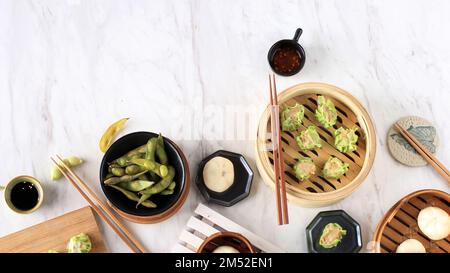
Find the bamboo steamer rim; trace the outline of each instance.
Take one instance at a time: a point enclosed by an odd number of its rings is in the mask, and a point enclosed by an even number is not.
[[[425,194],[430,194],[444,199],[450,203],[450,194],[440,190],[432,189],[422,189],[424,190],[419,190],[411,193],[405,196],[393,205],[384,215],[382,219],[378,224],[375,231],[373,237],[373,241],[376,243],[374,251],[379,254],[381,251],[379,244],[381,240],[384,230],[386,226],[403,206],[406,203],[411,199]]]
[[[338,87],[328,84],[316,82],[308,82],[295,85],[279,93],[278,98],[280,105],[286,101],[299,95],[314,94],[322,94],[333,97],[344,104],[354,112],[358,112],[357,119],[366,136],[365,140],[366,144],[366,152],[363,165],[357,176],[349,183],[341,188],[332,191],[315,193],[293,189],[294,187],[286,182],[287,194],[291,200],[297,198],[316,200],[321,200],[325,203],[330,202],[334,202],[344,198],[354,192],[367,176],[371,169],[375,158],[376,148],[376,135],[374,126],[370,115],[359,101],[349,93]],[[266,170],[263,163],[268,161],[268,152],[263,150],[266,141],[265,136],[267,132],[267,124],[270,114],[270,105],[268,105],[261,117],[258,126],[256,144],[257,160],[257,166],[265,183],[274,188],[274,172],[273,168]]]
[[[248,239],[241,234],[239,233],[227,231],[221,231],[216,233],[215,233],[206,238],[197,250],[197,253],[202,253],[205,247],[211,242],[217,238],[224,237],[231,237],[243,242],[250,252],[250,253],[254,253],[256,252],[253,246]]]
[[[182,194],[174,205],[161,213],[156,215],[146,216],[139,216],[126,213],[116,207],[108,201],[108,205],[118,214],[123,218],[129,221],[141,224],[153,224],[161,222],[171,217],[177,213],[181,208],[184,204],[186,200],[190,190],[190,171],[189,164],[186,157],[182,151],[176,143],[172,143],[180,155],[184,163],[185,169],[185,175],[186,179]]]

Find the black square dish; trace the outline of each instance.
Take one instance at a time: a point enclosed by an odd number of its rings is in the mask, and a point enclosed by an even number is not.
[[[249,165],[243,156],[239,154],[223,150],[219,150],[205,158],[200,162],[196,179],[196,185],[204,197],[207,201],[230,207],[248,196],[251,188],[253,176],[253,172]],[[235,177],[232,186],[224,192],[217,192],[209,190],[204,183],[203,172],[205,165],[208,161],[217,156],[221,156],[230,160],[233,164]]]
[[[333,211],[325,211],[318,214],[306,228],[306,236],[308,247],[310,253],[358,253],[362,247],[362,242],[361,229],[359,224],[343,210],[335,210]],[[347,233],[336,247],[332,248],[324,248],[319,244],[319,240],[322,234],[324,227],[330,223],[338,223]]]
[[[147,208],[143,206],[136,207],[136,202],[129,200],[120,192],[113,188],[106,186],[103,182],[108,172],[108,163],[118,158],[132,150],[147,143],[150,138],[159,136],[158,134],[150,132],[136,132],[124,136],[113,143],[106,152],[101,163],[100,170],[100,182],[102,190],[110,203],[125,213],[138,216],[152,216],[160,214],[172,207],[177,201],[185,190],[186,180],[186,167],[182,158],[181,151],[175,143],[164,137],[164,143],[168,158],[168,163],[175,168],[176,174],[173,180],[176,182],[176,186],[172,195],[155,195],[150,198],[158,206],[155,208]]]

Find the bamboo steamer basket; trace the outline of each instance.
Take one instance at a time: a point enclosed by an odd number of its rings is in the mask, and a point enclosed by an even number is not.
[[[376,149],[376,138],[374,126],[369,114],[358,100],[347,92],[337,87],[322,83],[302,83],[289,88],[278,95],[279,106],[285,103],[292,106],[296,102],[305,106],[305,116],[300,129],[296,132],[281,132],[282,140],[283,157],[285,165],[286,191],[288,200],[298,205],[308,207],[317,207],[330,205],[343,199],[355,191],[368,175],[373,165]],[[271,112],[269,104],[262,115],[258,125],[256,145],[256,164],[264,182],[273,189],[275,188],[273,162],[273,153],[270,149],[271,145],[271,127],[270,118]],[[338,113],[337,124],[331,128],[326,129],[316,120],[314,113],[317,106],[316,100],[318,95],[323,95],[332,100],[336,107]],[[334,146],[334,131],[341,126],[348,128],[358,127],[358,139],[356,151],[349,153],[341,153]],[[295,140],[295,136],[310,125],[315,125],[322,140],[322,148],[309,151],[301,151]],[[349,171],[338,180],[328,180],[321,176],[320,172],[325,162],[331,154],[349,165]],[[299,156],[306,156],[311,158],[317,166],[317,174],[306,181],[301,182],[296,179],[292,168]]]
[[[420,231],[417,222],[417,218],[420,210],[430,206],[435,206],[444,210],[450,215],[450,194],[437,190],[427,189],[414,192],[406,196],[399,201],[390,209],[386,213],[378,225],[373,236],[374,246],[373,252],[380,253],[390,253],[395,252],[400,243],[407,239],[415,239],[421,242],[425,247],[427,252],[436,253],[450,253],[450,235],[444,239],[435,241],[431,240]]]

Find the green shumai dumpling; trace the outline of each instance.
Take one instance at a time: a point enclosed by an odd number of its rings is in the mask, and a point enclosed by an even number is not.
[[[317,131],[315,126],[309,126],[308,128],[300,132],[300,134],[295,138],[301,150],[311,150],[315,148],[319,148],[322,147],[320,137]]]
[[[67,252],[70,253],[88,253],[90,252],[92,248],[92,244],[88,235],[84,233],[81,233],[77,235],[72,237],[71,237],[67,246]]]
[[[346,129],[342,127],[340,127],[334,132],[335,140],[335,147],[341,152],[345,153],[354,151],[357,149],[357,145],[356,145],[358,138],[356,134],[357,129],[356,127],[352,129]]]
[[[300,126],[304,117],[304,114],[305,110],[303,105],[296,103],[294,106],[290,107],[286,105],[283,110],[281,114],[281,126],[283,131],[294,131],[300,128]]]
[[[318,104],[317,108],[315,112],[315,115],[317,119],[324,127],[328,129],[329,128],[336,124],[337,118],[337,112],[335,107],[333,103],[330,99],[327,99],[323,96],[318,96],[317,102]]]
[[[295,176],[301,181],[307,180],[308,179],[313,175],[316,173],[316,167],[311,158],[307,157],[301,157],[294,166],[293,169],[295,173]]]
[[[348,171],[349,166],[348,164],[343,162],[339,159],[335,157],[331,156],[330,156],[326,162],[323,168],[322,173],[325,178],[330,179],[338,179]]]

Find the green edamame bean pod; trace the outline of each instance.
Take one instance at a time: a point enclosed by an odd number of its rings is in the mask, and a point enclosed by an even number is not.
[[[129,199],[138,203],[140,198],[139,199],[138,195],[130,191],[124,189],[118,186],[112,185],[107,185],[121,192]],[[157,205],[149,200],[144,200],[146,201],[141,202],[142,205],[149,208],[156,208],[157,206]]]
[[[162,180],[151,187],[144,190],[139,193],[143,194],[156,194],[161,192],[167,188],[173,180],[173,179],[175,175],[175,171],[174,167],[170,166],[168,168],[168,172],[167,176],[162,179]]]
[[[147,171],[146,169],[145,171],[134,175],[126,175],[119,177],[111,177],[105,180],[104,183],[104,184],[109,185],[114,185],[123,182],[128,182],[132,181],[136,179],[141,175],[146,173]]]
[[[111,173],[115,176],[120,177],[125,175],[125,170],[122,168],[111,168]]]
[[[143,171],[142,168],[137,165],[129,165],[131,166],[127,166],[125,170],[125,173],[129,175],[133,175],[139,173]]]
[[[148,160],[155,161],[155,155],[157,143],[157,138],[152,138],[147,142],[146,147],[146,152],[145,159]]]
[[[154,182],[142,180],[133,180],[135,181],[126,182],[122,182],[118,184],[118,186],[124,189],[134,192],[138,192],[143,190],[153,185],[154,183]]]
[[[78,157],[74,156],[71,156],[64,159],[63,160],[64,163],[70,167],[74,167],[82,164],[84,161]],[[51,168],[50,175],[51,180],[55,181],[60,179],[62,176],[62,174],[59,169],[55,166],[54,166]]]
[[[136,204],[136,209],[140,204],[144,204],[143,203],[148,201],[148,200],[151,196],[153,194],[142,194],[138,201],[137,206]]]
[[[155,173],[162,178],[166,177],[168,173],[168,169],[166,165],[163,165],[154,161],[143,159],[134,159],[130,162],[144,168],[145,169]]]
[[[156,146],[156,154],[158,158],[160,163],[164,165],[168,165],[168,157],[164,147],[164,140],[161,134],[160,134],[157,139]]]
[[[167,189],[165,190],[158,194],[163,195],[171,195],[175,192],[172,190]]]
[[[176,182],[174,181],[172,181],[169,185],[167,189],[170,190],[174,191],[172,190],[174,190],[176,186]]]

